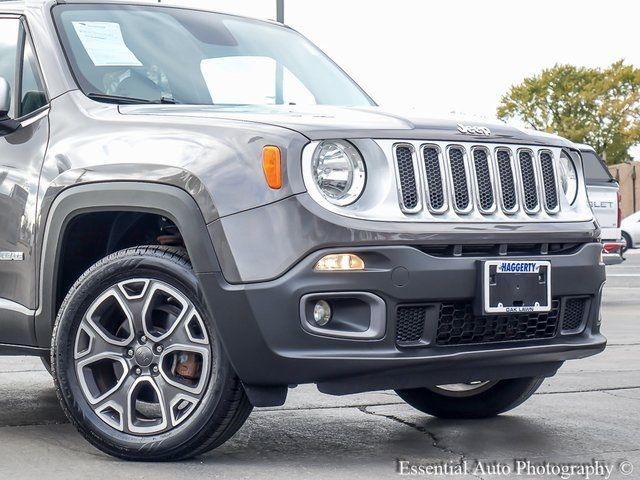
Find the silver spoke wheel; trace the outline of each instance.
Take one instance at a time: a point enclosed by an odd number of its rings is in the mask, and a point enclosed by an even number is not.
[[[479,381],[477,382],[453,384],[428,387],[429,390],[442,395],[452,397],[468,397],[477,395],[488,390],[498,383],[497,381]]]
[[[75,338],[74,351],[75,370],[82,393],[93,410],[102,421],[116,430],[133,435],[149,435],[163,433],[187,422],[200,403],[215,369],[215,360],[212,356],[209,336],[197,308],[182,292],[160,280],[139,278],[125,281],[111,287],[94,301],[82,319]]]

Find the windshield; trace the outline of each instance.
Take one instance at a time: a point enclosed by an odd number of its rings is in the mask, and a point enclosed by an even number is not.
[[[211,105],[297,105],[372,106],[373,102],[344,72],[316,47],[295,31],[278,25],[227,15],[178,8],[118,5],[62,5],[54,8],[54,15],[64,48],[80,88],[94,99],[105,101],[130,101]]]

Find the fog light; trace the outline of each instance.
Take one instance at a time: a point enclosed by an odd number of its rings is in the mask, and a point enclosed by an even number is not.
[[[315,323],[319,326],[322,327],[326,326],[330,322],[332,315],[332,311],[329,303],[323,300],[320,300],[315,304],[313,314]]]
[[[316,264],[315,269],[317,271],[360,271],[365,269],[365,263],[360,257],[354,254],[332,254],[324,257]]]

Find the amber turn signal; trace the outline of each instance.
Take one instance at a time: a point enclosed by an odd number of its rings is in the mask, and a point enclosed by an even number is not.
[[[281,152],[279,148],[275,146],[265,146],[263,149],[263,169],[267,183],[271,189],[280,189],[282,186],[282,175],[281,156]]]

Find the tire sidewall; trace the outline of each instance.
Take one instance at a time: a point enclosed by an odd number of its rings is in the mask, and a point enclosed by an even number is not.
[[[622,236],[624,237],[625,241],[625,245],[624,245],[622,250],[622,254],[626,253],[628,250],[633,248],[632,242],[631,238],[629,234],[623,231]]]
[[[545,379],[534,377],[516,379],[502,380],[492,387],[477,394],[462,397],[458,397],[442,394],[427,388],[422,388],[397,391],[398,395],[407,403],[420,411],[439,418],[456,419],[468,419],[492,417],[513,409],[520,405],[533,395]]]
[[[206,435],[205,426],[213,421],[227,383],[233,375],[227,359],[224,355],[198,287],[197,278],[188,265],[183,265],[165,258],[151,256],[121,255],[116,254],[111,261],[101,262],[87,272],[71,290],[60,311],[57,321],[52,344],[54,381],[63,407],[74,424],[91,443],[110,454],[123,457],[134,456],[143,452],[146,459],[165,456],[191,442],[196,446],[200,435]],[[181,291],[197,308],[209,335],[211,352],[211,375],[205,390],[205,395],[186,423],[159,435],[136,436],[118,431],[101,420],[93,410],[81,391],[75,369],[74,352],[76,334],[84,314],[99,295],[117,283],[130,278],[150,278],[162,281]]]

